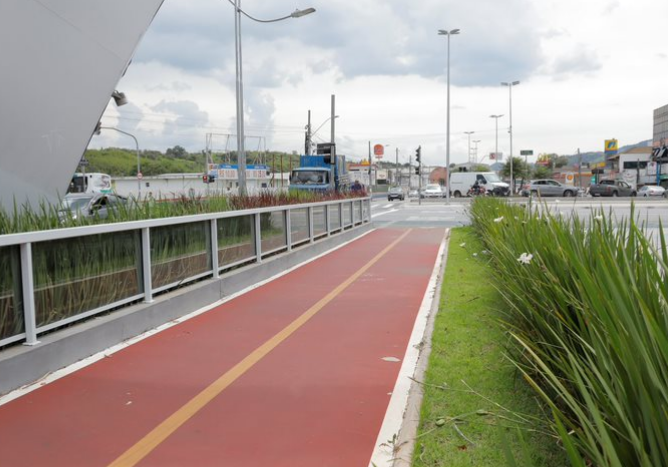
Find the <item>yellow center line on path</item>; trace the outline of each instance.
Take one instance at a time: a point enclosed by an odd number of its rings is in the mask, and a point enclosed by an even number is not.
[[[166,419],[109,465],[109,467],[133,467],[149,454],[182,425],[195,415],[224,390],[245,373],[270,352],[307,322],[329,303],[339,295],[408,235],[413,229],[409,229],[356,272],[334,289],[286,327],[260,346]]]

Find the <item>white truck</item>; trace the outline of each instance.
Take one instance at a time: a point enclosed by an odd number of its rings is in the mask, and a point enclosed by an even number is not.
[[[102,193],[107,194],[112,193],[112,180],[109,175],[101,173],[75,173],[69,186],[67,192],[68,194],[73,193]]]

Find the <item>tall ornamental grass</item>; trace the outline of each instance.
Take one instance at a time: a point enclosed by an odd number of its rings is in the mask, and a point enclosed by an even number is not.
[[[493,278],[505,299],[506,325],[512,344],[509,355],[523,375],[551,409],[554,431],[560,438],[573,466],[649,467],[668,466],[668,279],[668,254],[662,230],[657,239],[648,238],[646,229],[635,220],[633,210],[629,219],[616,224],[608,213],[594,212],[589,219],[565,216],[544,206],[536,210],[493,199],[476,199],[471,208],[473,225],[489,250],[497,272]]]
[[[215,193],[209,196],[181,196],[168,199],[129,199],[126,205],[118,205],[117,210],[110,210],[108,218],[73,216],[67,213],[59,212],[61,205],[42,202],[35,206],[29,205],[14,205],[13,209],[7,210],[0,206],[0,235],[115,222],[123,222],[211,213],[234,210],[250,209],[295,204],[320,202],[362,197],[366,196],[366,191],[338,193],[334,192],[318,192],[294,191],[277,193],[265,192],[250,196],[226,195]]]

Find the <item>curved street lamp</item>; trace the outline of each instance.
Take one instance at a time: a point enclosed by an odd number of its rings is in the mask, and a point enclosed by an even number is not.
[[[452,35],[456,35],[460,33],[460,29],[455,29],[451,30],[438,30],[438,35],[443,35],[447,36],[447,110],[446,152],[447,185],[446,196],[446,203],[450,204],[450,38]]]
[[[328,122],[332,119],[332,117],[328,117],[316,130],[312,132],[310,136],[312,137]],[[339,115],[335,115],[334,118],[334,119],[339,118]]]
[[[239,194],[243,196],[247,195],[246,178],[246,162],[244,126],[243,91],[242,62],[241,31],[241,14],[254,21],[260,23],[271,23],[280,21],[291,18],[298,18],[315,12],[315,8],[308,8],[304,10],[296,10],[289,15],[283,17],[267,20],[259,19],[252,16],[241,9],[241,0],[227,0],[235,7],[235,48],[236,70],[236,90],[237,124],[237,142],[238,166]]]
[[[94,132],[99,135],[101,130],[112,130],[130,137],[134,140],[136,148],[137,164],[137,172],[138,194],[138,201],[141,197],[141,168],[139,147],[137,138],[132,134],[114,127],[98,126]]]

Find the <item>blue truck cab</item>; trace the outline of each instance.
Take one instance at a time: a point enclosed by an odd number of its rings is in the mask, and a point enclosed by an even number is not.
[[[300,166],[292,170],[290,177],[289,191],[309,191],[318,192],[335,191],[339,192],[349,189],[349,178],[345,161],[345,156],[327,155],[302,155],[300,158]]]

